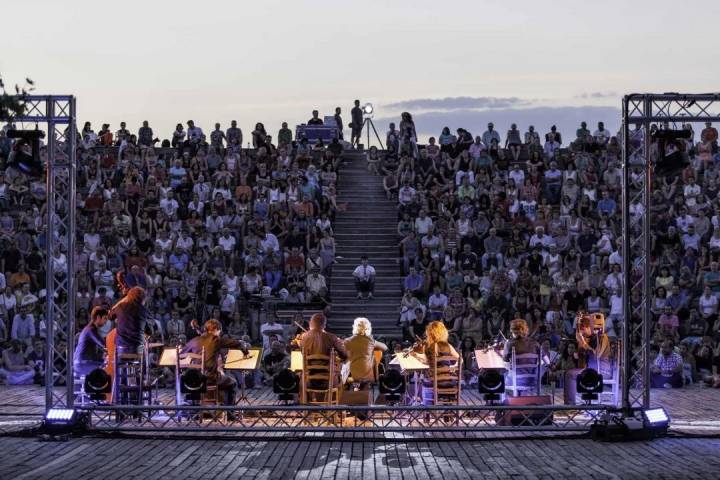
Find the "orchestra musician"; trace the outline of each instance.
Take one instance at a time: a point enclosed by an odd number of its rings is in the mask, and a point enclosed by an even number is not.
[[[599,373],[603,368],[603,362],[607,360],[611,354],[611,350],[609,338],[605,331],[605,320],[603,315],[599,314],[593,315],[581,312],[576,319],[576,338],[578,346],[579,360],[579,368],[591,368],[596,369]]]
[[[311,318],[309,324],[309,329],[301,335],[297,341],[304,357],[311,355],[325,355],[330,356],[334,349],[336,355],[342,361],[346,361],[348,358],[347,350],[344,343],[341,339],[325,330],[326,324],[326,317],[321,313],[316,313]],[[314,389],[322,389],[328,386],[323,382],[319,382],[308,386]],[[338,369],[334,370],[339,373]]]
[[[511,338],[506,340],[503,349],[503,361],[511,362],[514,349],[515,355],[534,354],[539,355],[539,343],[529,336],[529,329],[526,320],[520,318],[510,321],[510,328]],[[520,379],[526,383],[518,382],[518,386],[532,386],[534,383],[532,378],[525,377]],[[528,370],[516,365],[517,373],[529,373]],[[506,381],[510,384],[515,381],[512,375],[506,375]]]
[[[564,390],[564,400],[566,404],[576,404],[576,387],[578,374],[585,368],[592,368],[605,376],[611,368],[611,361],[612,353],[609,338],[605,331],[605,319],[603,314],[589,314],[585,312],[578,312],[576,319],[576,335],[578,359],[578,368],[568,370],[565,375]]]
[[[416,350],[421,348],[427,358],[427,363],[430,367],[423,379],[423,403],[426,405],[432,405],[433,401],[433,395],[425,393],[426,388],[434,388],[434,368],[436,356],[436,349],[438,356],[450,356],[455,359],[455,363],[441,364],[437,366],[447,366],[455,364],[460,357],[458,353],[448,341],[449,333],[442,321],[432,321],[427,325],[425,333],[425,340],[414,349]],[[451,387],[456,386],[456,382],[448,382],[437,386],[442,387]]]
[[[374,351],[385,352],[388,348],[384,343],[374,340],[372,336],[372,327],[370,322],[367,318],[359,317],[354,320],[353,327],[353,335],[344,341],[348,356],[348,362],[343,365],[343,377],[352,379],[352,383],[360,383],[360,389],[366,389],[369,384],[375,380],[374,375]]]
[[[514,349],[516,355],[527,354],[531,353],[536,355],[539,351],[539,344],[533,339],[529,337],[529,329],[526,320],[520,318],[510,321],[510,328],[511,338],[506,340],[503,350],[503,359],[506,363],[511,361],[512,353]]]
[[[116,321],[116,345],[118,353],[138,353],[142,351],[144,340],[144,336],[147,325],[147,311],[143,304],[145,299],[145,291],[140,287],[133,287],[128,289],[126,295],[113,306],[110,312],[110,317]]]
[[[224,392],[223,405],[234,405],[235,401],[235,391],[237,383],[233,377],[226,375],[219,369],[218,358],[221,350],[231,348],[240,349],[247,359],[249,354],[248,345],[241,340],[230,339],[229,337],[221,337],[222,331],[222,325],[217,319],[208,319],[204,325],[204,332],[200,335],[193,338],[182,348],[181,353],[187,353],[202,354],[204,351],[204,360],[205,373],[208,377],[209,381],[217,385],[218,390]]]
[[[108,320],[108,310],[99,306],[97,306],[92,309],[90,322],[84,327],[79,336],[76,345],[73,358],[73,367],[75,376],[79,378],[88,374],[97,368],[103,368],[106,346],[105,341],[100,334],[100,330]]]

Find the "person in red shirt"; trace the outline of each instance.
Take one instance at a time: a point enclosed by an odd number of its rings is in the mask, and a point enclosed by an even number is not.
[[[704,143],[710,144],[712,153],[714,154],[718,153],[718,133],[717,129],[713,127],[711,122],[706,122],[706,128],[703,129],[701,133],[701,141]]]

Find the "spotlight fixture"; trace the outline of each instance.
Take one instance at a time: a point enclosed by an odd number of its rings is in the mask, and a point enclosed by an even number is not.
[[[642,411],[643,421],[646,428],[660,429],[664,429],[666,431],[669,426],[670,418],[667,412],[664,408],[661,407],[648,409]]]
[[[112,391],[112,378],[103,368],[96,368],[89,373],[85,378],[83,387],[84,391],[91,400],[98,401],[104,400],[106,395]]]
[[[40,158],[40,141],[45,135],[43,131],[37,129],[35,130],[7,130],[7,137],[17,139],[12,152],[9,157],[8,166],[14,168],[31,177],[38,177],[42,176],[42,164]],[[27,151],[28,147],[30,151]]]
[[[603,392],[603,377],[594,369],[590,368],[586,368],[579,373],[577,377],[577,393],[580,393],[583,400],[587,402],[598,399],[598,394]]]
[[[484,394],[484,398],[486,402],[492,402],[500,399],[500,395],[505,392],[505,379],[503,374],[497,369],[483,369],[478,376],[478,387],[479,393]]]
[[[51,408],[46,413],[43,420],[43,430],[52,435],[68,435],[75,432],[81,431],[89,424],[89,414],[83,413],[71,408]]]
[[[379,377],[379,392],[384,395],[385,400],[391,403],[400,401],[401,396],[406,392],[406,382],[405,378],[400,371],[393,369],[389,369]]]
[[[300,393],[300,380],[298,374],[289,369],[284,369],[273,377],[273,392],[277,394],[280,401],[288,402],[294,400],[294,396]]]
[[[374,108],[372,104],[368,102],[362,107],[364,115],[370,115],[374,112]]]
[[[187,400],[198,401],[201,399],[201,395],[207,391],[207,377],[199,369],[191,368],[183,372],[180,378],[180,390],[183,395],[184,393]]]

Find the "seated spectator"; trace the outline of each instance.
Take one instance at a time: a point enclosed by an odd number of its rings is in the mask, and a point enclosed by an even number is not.
[[[651,380],[653,388],[681,388],[683,385],[683,360],[679,353],[674,351],[674,346],[672,340],[664,340],[661,346],[661,350],[651,367],[651,372],[652,376]]]

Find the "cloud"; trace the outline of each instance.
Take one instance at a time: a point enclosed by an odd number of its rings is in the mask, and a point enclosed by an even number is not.
[[[619,99],[620,95],[616,92],[587,92],[581,94],[575,95],[574,99],[575,98],[580,99],[598,99],[615,98]]]
[[[603,106],[551,107],[544,106],[527,108],[511,108],[480,111],[467,109],[451,111],[435,111],[412,114],[420,141],[425,142],[429,136],[438,136],[444,126],[448,126],[453,131],[461,126],[475,135],[480,135],[486,130],[488,122],[493,122],[503,140],[507,131],[512,123],[516,123],[519,129],[524,133],[531,124],[542,134],[548,131],[552,125],[556,125],[558,129],[563,135],[563,140],[566,145],[573,136],[581,121],[586,121],[590,129],[594,130],[598,122],[603,121],[607,129],[614,133],[619,130],[621,114],[619,108]],[[395,117],[386,117],[374,119],[377,129],[383,138],[390,122],[398,123],[400,119]]]
[[[431,98],[409,99],[385,105],[383,107],[388,109],[407,110],[413,111],[422,110],[449,110],[472,109],[488,109],[505,108],[516,106],[529,105],[530,101],[514,97],[470,97],[463,96],[459,97],[449,97],[433,99]]]

